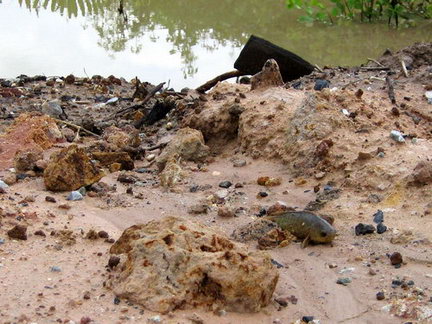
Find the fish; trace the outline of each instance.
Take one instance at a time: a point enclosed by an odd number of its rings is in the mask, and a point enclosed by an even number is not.
[[[336,235],[337,231],[331,224],[322,218],[312,213],[304,211],[290,211],[281,214],[263,217],[263,218],[277,223],[281,229],[289,232],[298,238],[303,240],[302,245],[303,248],[307,246],[310,242],[315,243],[328,243],[332,242]]]

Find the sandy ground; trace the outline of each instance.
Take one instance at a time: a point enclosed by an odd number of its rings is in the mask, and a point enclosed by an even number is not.
[[[356,177],[365,177],[365,187],[338,182],[342,190],[340,197],[327,203],[322,212],[334,216],[338,235],[331,245],[312,245],[301,249],[301,242],[292,242],[287,246],[268,250],[272,258],[282,265],[274,297],[291,297],[286,308],[274,301],[259,313],[247,314],[233,313],[217,314],[201,309],[178,310],[168,314],[156,314],[124,300],[115,305],[113,292],[103,287],[108,275],[107,263],[111,244],[102,239],[92,240],[85,238],[85,234],[91,229],[108,231],[110,238],[117,239],[128,226],[171,215],[180,216],[218,229],[230,236],[233,230],[258,218],[257,214],[261,208],[281,201],[300,210],[316,198],[314,187],[326,183],[309,176],[305,184],[299,185],[291,169],[279,159],[254,158],[235,149],[236,141],[228,145],[218,146],[211,161],[200,169],[190,162],[183,164],[189,175],[172,191],[159,187],[156,166],[149,167],[150,173],[127,172],[141,179],[143,186],[131,185],[134,195],[126,194],[127,186],[117,181],[119,172],[110,173],[101,180],[117,188],[101,198],[87,196],[81,201],[70,202],[65,199],[67,193],[47,192],[42,177],[26,178],[11,186],[0,197],[0,239],[4,240],[0,247],[0,323],[89,323],[87,317],[95,323],[137,323],[158,322],[158,315],[163,323],[198,323],[192,315],[206,323],[293,323],[305,316],[312,316],[321,323],[426,323],[432,320],[432,255],[430,251],[432,236],[429,185],[420,189],[400,188],[396,185],[381,194],[386,198],[381,201],[373,203],[367,201],[369,194],[378,190],[370,190],[368,175],[358,165]],[[217,184],[226,180],[243,185],[239,188],[229,187],[230,204],[235,207],[245,207],[244,213],[232,218],[219,218],[216,208],[211,208],[207,214],[191,215],[187,209],[220,189]],[[405,150],[377,162],[400,171],[415,166],[417,160],[427,159],[431,152],[428,138],[424,135],[415,146],[410,146]],[[379,209],[383,210],[388,231],[381,235],[355,236],[354,227],[360,222],[372,224],[372,215]],[[7,235],[7,231],[18,223],[28,225],[26,241],[12,240]],[[375,100],[377,107],[388,100],[386,91],[375,84],[364,97]],[[400,88],[399,96],[404,96],[404,91],[414,98],[421,98],[424,88],[420,83]],[[283,181],[280,186],[266,188],[258,185],[256,179],[261,176],[279,177]],[[390,264],[389,255],[400,251],[405,261],[399,269]],[[64,230],[72,231],[76,241],[71,245],[55,233]],[[406,230],[413,234],[399,245],[391,243]],[[3,104],[22,106],[25,100],[8,98]],[[203,191],[190,192],[190,186],[195,185],[211,185]],[[233,159],[243,159],[248,163],[243,167],[233,167]],[[353,281],[346,286],[335,283],[338,279],[348,277]],[[409,285],[391,285],[395,279],[415,282]],[[349,149],[352,141],[347,138],[337,150]],[[429,130],[427,121],[416,130],[423,135]],[[146,132],[156,134],[149,142],[156,143],[160,134],[149,128]],[[269,195],[263,199],[256,197],[259,191],[266,191]],[[257,249],[257,242],[246,242],[249,249]],[[135,168],[148,165],[147,161],[136,161]],[[385,300],[376,300],[377,292],[384,292]],[[55,197],[56,203],[46,202],[45,196]],[[42,230],[47,237],[33,235],[36,230]],[[58,207],[63,204],[71,205],[69,211]],[[74,110],[72,119],[80,114],[78,106]],[[399,305],[399,316],[394,308],[390,311],[391,305]],[[371,142],[383,135],[374,133]],[[56,150],[57,146],[45,152],[45,156]],[[387,177],[390,183],[395,184],[397,179]],[[46,93],[49,98],[59,93]],[[59,267],[61,271],[52,271],[52,267]],[[345,78],[334,82],[346,83]],[[6,119],[3,128],[11,123]],[[389,144],[388,153],[392,150],[393,144]],[[5,176],[8,172],[3,170],[0,176]],[[62,93],[73,90],[67,87]],[[391,109],[388,101],[384,106]],[[388,131],[384,126],[382,134]],[[369,149],[370,143],[363,146]]]

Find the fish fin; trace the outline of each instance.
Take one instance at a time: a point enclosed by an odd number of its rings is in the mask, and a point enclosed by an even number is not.
[[[310,241],[310,235],[308,235],[303,241],[301,247],[304,248],[308,246]]]

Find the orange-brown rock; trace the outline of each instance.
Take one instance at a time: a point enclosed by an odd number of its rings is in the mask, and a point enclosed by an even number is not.
[[[96,167],[84,150],[76,145],[72,145],[52,154],[49,163],[44,172],[44,180],[46,188],[53,191],[66,191],[75,190],[83,186],[86,186],[94,183],[100,180],[105,175],[102,171]]]
[[[200,306],[222,308],[228,311],[245,312],[256,312],[270,303],[278,278],[278,273],[272,263],[269,255],[260,251],[248,251],[245,246],[233,242],[223,235],[205,226],[174,217],[167,217],[161,220],[133,226],[127,229],[111,248],[111,253],[128,255],[117,267],[112,279],[108,281],[108,285],[118,297],[140,304],[150,310],[164,313],[180,308],[188,308]]]

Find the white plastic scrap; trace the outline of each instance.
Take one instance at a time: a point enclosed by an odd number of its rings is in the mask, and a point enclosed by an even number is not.
[[[429,104],[432,104],[432,91],[427,91],[425,92],[425,96],[427,99]]]
[[[394,140],[400,143],[401,143],[405,142],[405,138],[403,136],[401,132],[394,130],[393,129],[390,133],[390,137]]]

